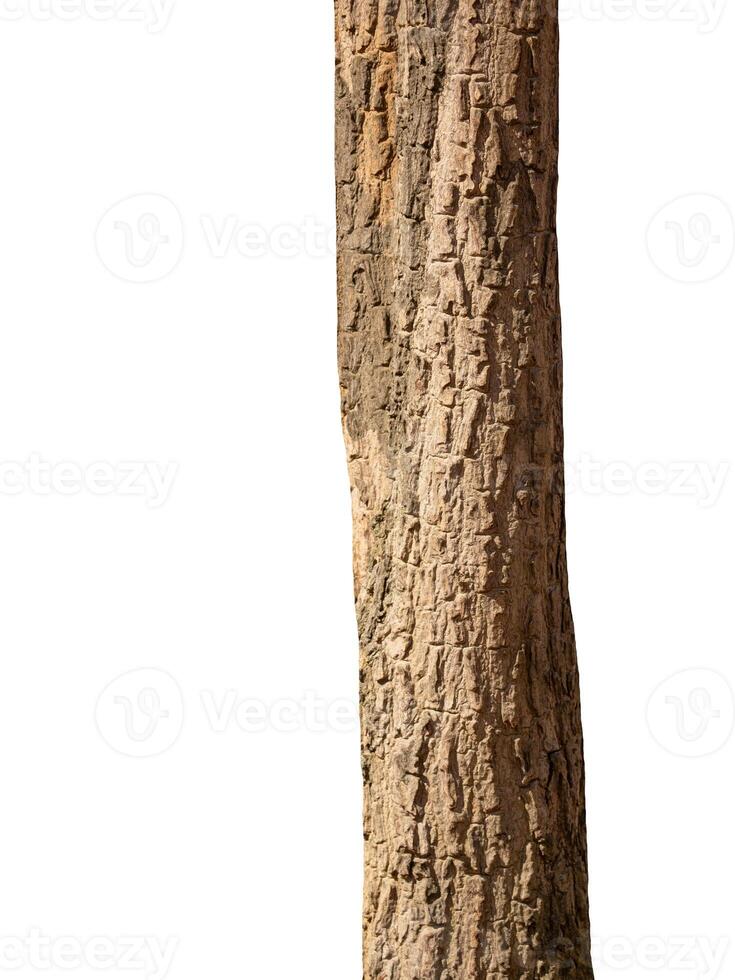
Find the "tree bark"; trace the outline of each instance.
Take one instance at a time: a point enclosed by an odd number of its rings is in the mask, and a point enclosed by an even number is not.
[[[486,980],[490,978],[590,978],[583,760],[575,643],[568,595],[564,528],[561,348],[555,225],[558,142],[558,23],[552,0],[336,0],[339,353],[343,418],[353,498],[355,588],[360,641],[365,821],[364,977],[368,980]]]

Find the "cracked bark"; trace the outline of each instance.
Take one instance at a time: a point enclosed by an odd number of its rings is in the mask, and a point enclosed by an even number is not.
[[[339,355],[343,418],[353,499],[355,590],[360,639],[365,825],[364,977],[368,980],[485,980],[489,978],[590,978],[582,743],[575,644],[568,594],[564,534],[561,350],[556,235],[558,29],[555,5],[547,0],[336,0]]]

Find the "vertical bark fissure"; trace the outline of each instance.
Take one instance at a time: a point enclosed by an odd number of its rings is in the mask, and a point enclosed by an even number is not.
[[[339,353],[344,428],[353,497],[355,588],[361,648],[361,691],[365,793],[365,979],[390,980],[590,977],[582,743],[574,634],[567,590],[562,473],[561,347],[556,242],[558,36],[556,14],[548,0],[336,0]]]

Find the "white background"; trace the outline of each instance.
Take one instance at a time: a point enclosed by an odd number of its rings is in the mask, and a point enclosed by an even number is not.
[[[0,370],[0,606],[2,610],[0,869],[0,967],[17,976],[53,975],[163,978],[153,961],[136,959],[137,973],[124,969],[130,941],[175,945],[170,979],[339,980],[360,976],[361,800],[358,737],[352,717],[357,688],[348,486],[341,439],[335,356],[335,270],[324,230],[333,226],[332,8],[329,2],[246,3],[141,0],[132,8],[78,0],[0,0],[1,269]],[[732,703],[733,365],[733,62],[735,14],[710,0],[568,0],[563,23],[560,230],[565,333],[569,548],[586,722],[592,910],[599,976],[730,978],[735,965],[732,913]],[[717,971],[701,953],[725,957]]]

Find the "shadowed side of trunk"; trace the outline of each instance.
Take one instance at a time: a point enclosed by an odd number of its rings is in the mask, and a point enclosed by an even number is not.
[[[468,980],[590,977],[582,742],[574,635],[568,596],[564,536],[561,353],[555,226],[558,48],[557,15],[548,0],[336,0],[339,353],[344,427],[353,497],[356,600],[360,635],[366,859],[365,980]]]

